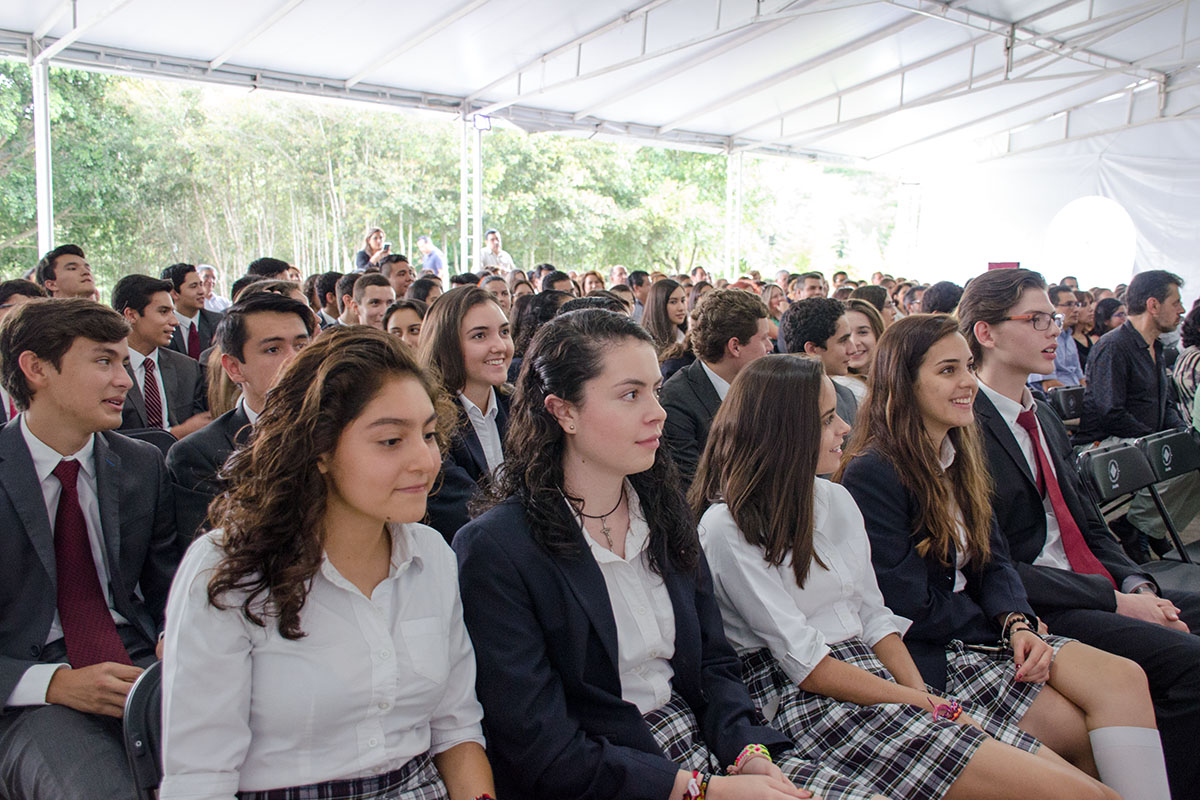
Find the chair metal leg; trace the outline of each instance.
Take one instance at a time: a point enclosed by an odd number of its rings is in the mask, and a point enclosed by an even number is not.
[[[1148,489],[1176,550],[1184,563],[1193,563],[1191,557],[1187,552],[1168,510],[1163,502],[1156,486],[1151,484]]]

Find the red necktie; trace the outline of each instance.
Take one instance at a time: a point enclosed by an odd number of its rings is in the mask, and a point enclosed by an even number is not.
[[[8,409],[9,413],[8,420],[15,419],[19,412],[15,405],[14,401],[10,397],[8,401]]]
[[[1048,458],[1043,449],[1034,410],[1030,409],[1021,412],[1017,418],[1017,423],[1029,433],[1036,456],[1038,489],[1044,496],[1048,495],[1059,526],[1061,538],[1067,558],[1073,570],[1078,573],[1102,575],[1116,587],[1116,582],[1087,545],[1063,497],[1060,487],[1048,462]]]
[[[52,472],[62,484],[54,528],[57,582],[57,605],[69,661],[72,667],[80,668],[103,662],[132,663],[117,631],[100,583],[87,532],[85,519],[78,498],[77,482],[80,466],[78,461],[62,460]]]
[[[194,323],[190,323],[188,332],[187,345],[188,355],[194,359],[199,359],[201,354],[200,342],[197,325]]]
[[[163,413],[162,400],[155,374],[155,365],[153,360],[148,357],[143,360],[144,376],[143,394],[145,402],[147,421],[147,428],[163,428]]]

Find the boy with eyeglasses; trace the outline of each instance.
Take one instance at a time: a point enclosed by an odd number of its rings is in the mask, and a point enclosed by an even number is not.
[[[1060,386],[1073,386],[1086,385],[1085,375],[1081,363],[1076,342],[1073,337],[1073,329],[1078,324],[1079,312],[1079,304],[1072,289],[1064,284],[1048,288],[1047,293],[1054,308],[1056,323],[1060,325],[1059,331],[1054,344],[1053,368],[1042,374],[1030,376],[1029,382],[1045,390]]]

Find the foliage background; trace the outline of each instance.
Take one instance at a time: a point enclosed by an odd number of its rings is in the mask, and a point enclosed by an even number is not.
[[[83,245],[103,290],[129,272],[154,272],[175,261],[216,264],[236,276],[252,258],[267,254],[290,260],[307,273],[348,268],[366,227],[379,224],[397,252],[409,252],[416,235],[428,232],[452,259],[457,258],[459,127],[442,116],[384,110],[343,103],[127,78],[55,68],[50,73],[56,239]],[[726,158],[719,156],[496,128],[484,138],[484,227],[501,230],[505,247],[522,267],[548,260],[564,269],[626,267],[676,271],[700,264],[724,273]],[[742,270],[759,269],[766,278],[778,269],[845,269],[863,276],[877,268],[903,273],[908,237],[893,234],[908,221],[903,187],[890,177],[854,169],[791,160],[746,158],[743,171]],[[0,61],[0,277],[17,277],[37,261],[31,88],[28,68],[22,63]]]

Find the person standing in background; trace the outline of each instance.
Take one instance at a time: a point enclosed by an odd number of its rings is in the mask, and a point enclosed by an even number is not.
[[[218,295],[217,290],[221,280],[220,273],[215,266],[207,264],[201,264],[196,267],[205,293],[204,309],[220,313],[225,311],[233,303],[228,298]]]
[[[420,269],[432,271],[440,283],[446,272],[446,263],[444,253],[434,245],[429,236],[423,235],[417,238],[417,245],[423,257]]]

